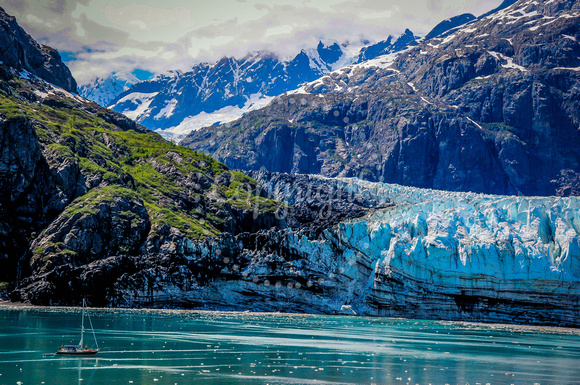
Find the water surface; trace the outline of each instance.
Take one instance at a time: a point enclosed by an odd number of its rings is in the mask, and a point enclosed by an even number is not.
[[[0,307],[0,384],[56,384],[343,384],[580,384],[580,331],[568,329],[355,317],[213,312],[89,309],[101,351],[96,356],[81,358],[57,356],[43,358],[43,353],[54,352],[62,344],[77,344],[80,334],[80,309]],[[93,340],[90,334],[84,337],[90,347]]]

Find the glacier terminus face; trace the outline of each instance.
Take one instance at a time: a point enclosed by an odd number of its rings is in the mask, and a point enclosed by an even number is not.
[[[359,281],[363,295],[357,295],[356,291],[343,293],[347,302],[367,314],[485,320],[526,322],[537,317],[550,317],[546,309],[550,309],[571,322],[578,322],[578,308],[573,305],[578,300],[580,275],[579,218],[580,199],[576,198],[498,196],[417,189],[393,185],[343,180],[344,188],[353,192],[366,190],[395,203],[393,207],[376,211],[361,219],[342,223],[327,233],[327,240],[316,245],[317,252],[309,255],[324,256],[331,261],[336,254],[331,246],[335,241],[342,253],[334,265],[334,274],[344,276],[346,282]],[[308,247],[311,243],[296,239],[298,247]],[[369,277],[365,285],[365,274]]]

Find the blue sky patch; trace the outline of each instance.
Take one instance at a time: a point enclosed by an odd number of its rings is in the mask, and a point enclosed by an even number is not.
[[[152,79],[154,75],[155,74],[151,72],[146,70],[140,69],[136,69],[132,71],[132,73],[135,77],[141,81],[148,80]]]
[[[61,58],[65,63],[77,60],[77,58],[75,54],[71,52],[63,51],[59,51]]]

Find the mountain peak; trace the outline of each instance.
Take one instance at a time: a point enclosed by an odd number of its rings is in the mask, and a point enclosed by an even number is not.
[[[62,88],[70,92],[76,92],[77,88],[77,84],[70,71],[67,66],[63,63],[59,53],[55,49],[38,43],[20,27],[14,17],[6,13],[4,9],[0,7],[0,59],[3,63],[20,71],[25,70],[38,77],[46,81]]]
[[[327,40],[323,41],[319,41],[317,48],[317,51],[321,59],[325,62],[331,64],[337,62],[343,54],[342,50],[338,42],[331,40]]]
[[[379,56],[400,51],[404,49],[409,45],[416,44],[416,38],[412,31],[406,28],[405,30],[396,40],[391,34],[387,39],[372,45],[362,48],[359,53],[356,63],[361,63],[365,61],[373,59]]]
[[[459,15],[445,20],[436,25],[425,37],[425,41],[426,40],[436,37],[452,29],[471,21],[476,19],[476,17],[468,12],[463,14]]]
[[[113,73],[109,78],[95,78],[90,83],[79,86],[78,90],[80,95],[87,99],[91,100],[102,106],[108,106],[113,99],[133,85],[139,82],[139,81],[134,75],[125,73]]]

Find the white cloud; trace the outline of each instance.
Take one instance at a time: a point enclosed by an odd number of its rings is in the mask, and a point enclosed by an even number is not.
[[[304,0],[300,3],[293,0],[214,0],[210,1],[156,0],[77,0],[45,1],[41,7],[38,0],[6,0],[3,5],[7,12],[15,16],[23,28],[38,40],[59,50],[76,53],[77,60],[69,63],[71,70],[81,85],[95,76],[105,76],[112,72],[129,72],[136,67],[157,73],[172,69],[186,70],[199,61],[215,61],[224,55],[240,57],[253,50],[271,50],[287,58],[299,53],[299,49],[313,47],[321,39],[333,39],[340,42],[367,39],[374,41],[384,40],[389,34],[399,34],[407,27],[417,34],[424,34],[443,19],[467,12],[479,15],[499,5],[502,0],[482,0],[475,2],[460,0]]]

